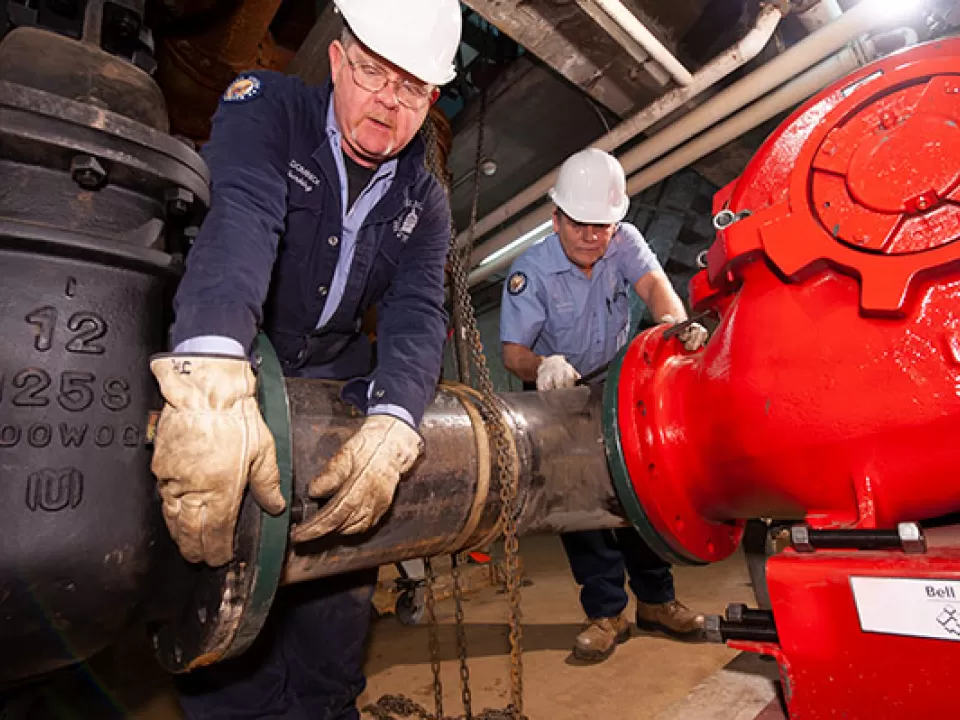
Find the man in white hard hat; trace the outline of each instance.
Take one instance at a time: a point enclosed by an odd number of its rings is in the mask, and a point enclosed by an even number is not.
[[[312,496],[329,499],[314,517],[294,529],[293,542],[304,542],[330,533],[357,534],[372,528],[391,505],[397,484],[424,449],[417,429],[439,374],[446,319],[443,303],[444,262],[449,241],[449,208],[443,189],[424,167],[424,144],[417,134],[442,85],[452,80],[462,21],[457,0],[334,0],[346,24],[343,36],[329,46],[331,80],[320,88],[307,87],[297,78],[269,72],[244,72],[224,92],[204,154],[211,171],[212,206],[191,252],[175,301],[172,352],[152,358],[151,367],[166,401],[157,430],[153,463],[167,526],[186,560],[220,567],[233,558],[237,515],[246,487],[265,511],[282,511],[275,446],[258,409],[250,346],[259,329],[268,334],[287,376],[348,380],[342,395],[367,417],[309,487]],[[245,656],[180,677],[181,704],[188,718],[294,718],[306,720],[358,718],[355,701],[365,684],[362,663],[376,569],[279,590],[265,630]],[[360,321],[374,303],[378,308],[376,363]]]
[[[623,169],[613,156],[594,148],[571,155],[563,164],[550,196],[554,203],[553,226],[555,232],[514,261],[504,287],[500,332],[504,365],[529,387],[542,391],[573,387],[582,376],[602,377],[604,368],[627,342],[630,325],[629,287],[634,289],[661,324],[687,320],[685,309],[661,266],[635,226],[622,222],[629,206]],[[602,661],[630,636],[630,625],[624,614],[628,599],[624,586],[626,575],[637,600],[637,625],[680,637],[698,636],[704,619],[676,600],[670,566],[647,547],[635,530],[631,529],[567,533],[561,537],[576,580],[582,587],[580,600],[587,617],[586,626],[574,642],[574,655],[584,661]],[[693,322],[677,335],[688,351],[698,350],[708,338],[705,328]]]

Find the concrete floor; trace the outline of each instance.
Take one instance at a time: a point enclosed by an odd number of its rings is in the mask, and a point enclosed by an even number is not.
[[[745,658],[722,645],[678,642],[661,636],[635,634],[607,662],[584,666],[571,659],[570,648],[582,620],[576,589],[557,538],[527,538],[520,543],[529,585],[523,589],[525,712],[533,720],[560,720],[589,718],[679,720],[751,720],[771,698],[773,663]],[[94,720],[121,715],[139,720],[175,720],[181,717],[167,681],[146,652],[145,644],[136,634],[120,647],[99,656],[84,671],[65,676],[39,692],[46,700],[32,712],[22,706],[20,715],[10,708],[2,720]],[[374,623],[367,662],[368,686],[360,701],[361,707],[387,693],[403,693],[433,711],[433,697],[427,626],[405,627],[389,614]],[[509,701],[509,669],[506,630],[506,597],[490,586],[470,594],[464,604],[474,711],[503,706]],[[720,614],[728,603],[754,601],[741,555],[707,568],[676,568],[677,597],[697,611]],[[461,712],[452,600],[438,603],[445,713],[452,716]]]
[[[608,661],[595,665],[582,665],[573,659],[569,650],[583,620],[577,590],[558,539],[550,537],[524,539],[520,544],[527,577],[533,583],[523,589],[523,628],[525,711],[532,720],[568,720],[588,718],[654,718],[682,701],[699,684],[731,661],[738,654],[722,645],[679,642],[662,636],[642,634],[634,628],[634,638],[620,647]],[[374,626],[367,665],[369,684],[361,699],[361,707],[387,693],[403,693],[433,711],[433,694],[426,626],[404,627],[388,616]],[[502,707],[509,701],[509,670],[505,596],[488,587],[467,597],[465,607],[473,708]],[[743,560],[739,554],[724,562],[704,568],[676,568],[675,575],[678,598],[698,612],[721,613],[729,602],[755,603]],[[445,713],[460,714],[461,709],[452,602],[440,603],[438,619],[443,625],[440,637]]]

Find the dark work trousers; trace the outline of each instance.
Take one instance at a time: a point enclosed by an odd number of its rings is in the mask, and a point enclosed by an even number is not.
[[[581,604],[588,618],[614,618],[626,608],[628,599],[624,586],[628,575],[630,587],[639,602],[658,605],[675,599],[674,583],[670,565],[649,548],[634,528],[623,528],[615,530],[584,531],[562,534],[561,538],[576,582],[581,586]]]
[[[252,647],[243,656],[175,678],[181,705],[188,720],[250,720],[254,719],[315,720],[357,720],[356,699],[366,686],[362,666],[371,616],[371,601],[378,570],[372,569],[326,579],[280,588],[266,624]]]
[[[642,539],[634,528],[622,528],[615,530],[584,531],[560,534],[576,582],[581,586],[581,604],[587,616],[594,619],[616,617],[627,607],[628,597],[624,587],[628,575],[630,586],[638,601],[650,604],[661,604],[675,599],[674,583],[670,564],[661,559]],[[524,391],[536,391],[536,383],[523,381]]]

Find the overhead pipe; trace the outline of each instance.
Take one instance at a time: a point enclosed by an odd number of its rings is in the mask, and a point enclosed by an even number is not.
[[[773,6],[766,6],[760,12],[753,27],[735,44],[698,71],[689,85],[672,90],[646,106],[590,145],[605,151],[613,151],[711,87],[756,57],[769,41],[782,18],[781,12]],[[555,169],[536,182],[479,220],[475,232],[475,237],[481,237],[542,198],[555,182],[559,168]],[[458,245],[464,247],[470,241],[469,232],[461,232],[457,238]]]
[[[637,17],[618,0],[577,0],[578,5],[620,44],[662,84],[666,84],[671,78],[683,86],[689,85],[693,79],[690,73],[676,58],[646,27]],[[656,64],[650,63],[651,58]]]
[[[820,90],[875,58],[876,52],[873,42],[866,42],[845,49],[835,54],[747,108],[732,118],[713,128],[657,163],[630,177],[627,183],[627,193],[632,196],[655,184],[695,162],[781,113],[795,106]]]
[[[877,0],[864,0],[835,21],[809,36],[652,137],[620,156],[619,160],[628,176],[693,137],[744,107],[841,48],[861,35],[889,21],[888,17],[878,11]],[[476,267],[483,259],[549,220],[552,209],[546,206],[533,211],[499,232],[475,249],[471,256],[471,266]],[[469,284],[473,285],[504,269],[530,244],[525,243],[469,274]]]
[[[843,12],[839,5],[838,0],[821,0],[808,9],[797,14],[797,17],[808,32],[814,32],[831,23],[840,17]]]
[[[657,38],[641,23],[637,17],[618,0],[591,0],[605,12],[626,32],[634,39],[680,84],[685,86],[691,84],[693,79],[689,72]]]

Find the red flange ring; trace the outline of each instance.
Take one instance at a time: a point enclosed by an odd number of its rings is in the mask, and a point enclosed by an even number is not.
[[[659,417],[658,394],[669,391],[668,383],[662,382],[662,375],[671,363],[689,357],[677,338],[665,339],[666,326],[656,326],[639,335],[612,364],[606,384],[604,403],[604,430],[608,461],[619,496],[628,516],[650,547],[667,560],[676,564],[702,564],[719,561],[731,555],[739,545],[743,531],[743,522],[716,522],[702,517],[695,508],[687,491],[687,478],[673,476],[666,466],[661,450],[661,429],[669,424]]]

